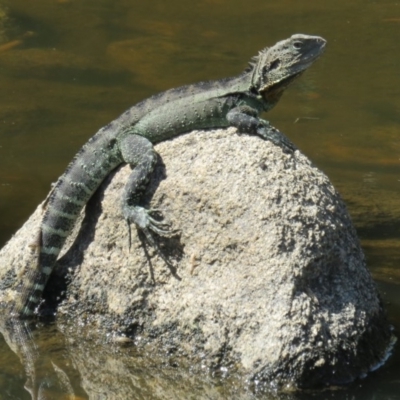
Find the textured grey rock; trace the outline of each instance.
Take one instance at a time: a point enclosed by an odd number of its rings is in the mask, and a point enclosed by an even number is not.
[[[349,382],[365,374],[385,360],[392,342],[392,335],[375,286],[366,267],[364,257],[346,208],[329,180],[298,151],[293,156],[282,153],[281,149],[256,137],[237,135],[233,129],[212,132],[195,132],[156,146],[162,159],[147,194],[153,208],[161,208],[166,217],[181,234],[171,239],[160,238],[160,247],[176,266],[176,274],[171,271],[153,250],[143,246],[133,227],[131,247],[129,251],[127,228],[120,209],[121,193],[130,171],[129,167],[122,168],[106,182],[90,202],[78,236],[72,236],[46,293],[50,297],[52,291],[59,295],[59,284],[67,274],[68,282],[65,297],[58,308],[57,317],[60,322],[78,319],[119,335],[131,335],[138,345],[185,357],[199,368],[209,367],[215,370],[234,369],[247,379],[277,387],[284,385],[302,387]],[[39,209],[0,253],[0,301],[10,302],[15,294],[16,273],[22,274],[33,255],[26,249],[40,221]]]

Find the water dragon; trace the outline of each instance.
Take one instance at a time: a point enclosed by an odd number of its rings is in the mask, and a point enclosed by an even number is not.
[[[29,267],[19,288],[19,293],[13,312],[15,316],[23,318],[33,316],[41,300],[42,294],[59,254],[81,211],[95,191],[112,170],[124,163],[130,164],[132,171],[124,190],[122,198],[122,213],[129,226],[133,223],[145,236],[148,242],[157,249],[160,256],[166,258],[159,250],[154,235],[168,235],[171,231],[162,219],[156,218],[153,210],[142,207],[140,202],[158,158],[152,145],[197,129],[222,128],[234,125],[240,133],[256,135],[281,147],[284,151],[293,152],[295,148],[290,141],[267,121],[259,118],[260,114],[274,107],[287,87],[307,69],[323,52],[326,42],[322,37],[296,34],[260,51],[258,55],[252,58],[248,66],[240,75],[215,81],[202,82],[168,90],[153,96],[133,106],[112,122],[102,128],[82,147],[54,186],[48,198],[38,237],[36,265]]]

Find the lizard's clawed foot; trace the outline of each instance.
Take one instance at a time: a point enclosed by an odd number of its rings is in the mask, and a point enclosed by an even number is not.
[[[154,247],[161,258],[170,266],[170,262],[162,252],[154,238],[153,234],[155,233],[161,236],[171,236],[176,234],[176,230],[170,229],[170,224],[161,220],[154,219],[154,214],[162,215],[160,209],[151,209],[149,210],[139,206],[130,207],[126,206],[123,211],[128,226],[129,238],[129,249],[131,246],[131,223],[134,223],[139,230],[144,234],[149,244]]]
[[[169,223],[162,220],[156,220],[151,216],[155,214],[162,215],[160,210],[158,209],[152,209],[148,210],[144,210],[147,211],[148,219],[148,228],[152,231],[156,233],[161,236],[169,236],[175,233],[174,232],[171,228],[170,230],[170,225]]]
[[[268,123],[265,123],[257,129],[257,134],[265,140],[269,140],[276,145],[282,148],[284,152],[289,153],[293,153],[297,149],[295,145],[281,132],[277,129]]]

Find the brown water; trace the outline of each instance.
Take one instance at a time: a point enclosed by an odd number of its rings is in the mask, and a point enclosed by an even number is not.
[[[196,81],[214,79],[239,73],[245,67],[247,60],[260,49],[298,32],[321,35],[329,41],[326,53],[285,95],[276,109],[269,113],[268,119],[294,141],[298,147],[328,175],[346,200],[367,256],[369,266],[380,288],[393,325],[400,328],[400,98],[400,2],[384,0],[323,1],[273,0],[204,0],[195,2],[155,0],[147,2],[136,0],[3,0],[7,18],[0,12],[0,196],[0,248],[29,216],[82,144],[100,127],[140,100],[164,89]],[[400,399],[400,358],[398,350],[382,369],[345,390],[306,395],[316,399]],[[23,368],[4,342],[0,342],[0,398],[31,398],[23,388]],[[200,390],[194,398],[203,398]]]

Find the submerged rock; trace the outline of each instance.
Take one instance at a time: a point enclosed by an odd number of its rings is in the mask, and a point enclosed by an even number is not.
[[[149,351],[165,351],[165,357],[182,356],[191,361],[194,370],[209,369],[222,374],[234,370],[250,382],[277,388],[290,386],[294,388],[347,383],[366,374],[385,360],[392,345],[392,334],[374,283],[367,269],[357,236],[343,202],[326,176],[298,151],[293,155],[284,154],[281,149],[256,137],[236,134],[234,129],[206,132],[194,132],[156,146],[161,158],[145,199],[152,208],[160,208],[179,234],[171,238],[158,238],[161,250],[175,266],[170,268],[132,229],[132,243],[129,249],[127,227],[120,208],[122,191],[130,172],[130,166],[122,167],[106,181],[87,206],[81,228],[77,228],[65,246],[67,251],[61,259],[45,294],[47,305],[54,306],[53,298],[61,295],[61,288],[67,278],[64,296],[57,309],[57,320],[61,323],[73,320],[91,324],[121,337],[129,337]],[[29,220],[0,252],[0,299],[5,303],[12,301],[19,275],[34,256],[27,247],[40,223],[41,208]]]

